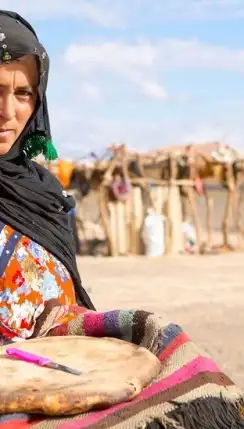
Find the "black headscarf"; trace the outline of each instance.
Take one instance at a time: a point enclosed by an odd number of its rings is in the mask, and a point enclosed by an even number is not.
[[[75,245],[68,213],[75,205],[73,198],[66,195],[58,181],[48,170],[31,160],[33,156],[42,153],[49,159],[55,158],[55,150],[52,145],[46,97],[49,67],[49,59],[47,54],[29,23],[16,13],[0,10],[0,64],[15,60],[26,55],[35,55],[37,60],[39,75],[39,83],[37,93],[37,101],[34,113],[20,136],[7,154],[0,157],[0,218],[4,223],[8,224],[18,231],[34,240],[48,250],[62,262],[72,276],[78,303],[94,310],[93,304],[82,286],[76,263],[75,252]]]

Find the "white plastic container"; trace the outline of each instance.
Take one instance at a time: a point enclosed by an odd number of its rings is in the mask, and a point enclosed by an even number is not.
[[[145,244],[146,255],[150,257],[154,257],[161,256],[165,253],[165,241],[164,232],[165,216],[155,213],[153,209],[147,209],[147,215],[144,220],[144,223],[142,231],[142,237]]]

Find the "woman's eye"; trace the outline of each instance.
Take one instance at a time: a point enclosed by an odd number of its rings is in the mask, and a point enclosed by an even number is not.
[[[16,92],[16,95],[19,97],[25,98],[29,98],[32,97],[33,94],[32,91],[26,90],[20,90]]]

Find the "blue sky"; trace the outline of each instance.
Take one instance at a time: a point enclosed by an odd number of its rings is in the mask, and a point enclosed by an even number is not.
[[[51,58],[51,70],[48,92],[53,137],[61,156],[78,157],[92,150],[99,152],[109,144],[125,141],[129,147],[143,150],[157,147],[210,140],[221,140],[244,150],[244,0],[71,0],[43,0],[40,5],[32,0],[2,0],[2,8],[18,11],[34,25]]]

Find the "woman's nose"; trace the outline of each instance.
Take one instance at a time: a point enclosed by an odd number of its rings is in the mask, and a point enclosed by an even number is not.
[[[13,95],[11,94],[7,94],[9,95],[1,95],[0,98],[0,114],[1,118],[7,121],[9,121],[15,117],[15,99]]]

